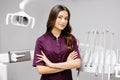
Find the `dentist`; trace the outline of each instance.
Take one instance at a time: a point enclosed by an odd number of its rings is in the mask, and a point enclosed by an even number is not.
[[[45,33],[41,36],[37,38],[35,46],[33,62],[33,66],[36,67],[37,70],[40,75],[41,73],[41,77],[40,80],[73,80],[72,76],[72,72],[71,69],[76,68],[80,68],[81,64],[81,60],[79,51],[76,38],[71,34],[72,29],[70,23],[70,13],[67,7],[66,7],[62,5],[57,5],[52,8],[50,13],[49,16],[47,23],[47,29]]]

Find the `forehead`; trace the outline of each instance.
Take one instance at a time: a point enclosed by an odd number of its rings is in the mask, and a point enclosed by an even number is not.
[[[58,16],[62,15],[63,16],[67,16],[68,18],[68,12],[64,10],[62,11],[60,11],[58,15]]]

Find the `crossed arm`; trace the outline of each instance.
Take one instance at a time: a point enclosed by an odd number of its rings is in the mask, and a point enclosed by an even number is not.
[[[75,57],[77,57],[77,52],[73,51],[74,52],[71,52],[67,58],[67,61],[65,62],[56,63],[52,63],[46,56],[42,51],[42,55],[38,55],[37,53],[38,59],[38,61],[36,62],[43,61],[46,63],[46,66],[42,66],[42,65],[37,66],[37,71],[41,74],[48,74],[55,73],[63,71],[67,69],[80,68],[81,62],[81,60]]]

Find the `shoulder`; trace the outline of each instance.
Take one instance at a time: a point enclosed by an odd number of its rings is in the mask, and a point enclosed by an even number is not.
[[[68,34],[71,36],[72,40],[76,40],[76,37],[72,34]]]
[[[71,35],[72,39],[71,39],[73,43],[75,42],[79,43],[79,41],[72,33]]]

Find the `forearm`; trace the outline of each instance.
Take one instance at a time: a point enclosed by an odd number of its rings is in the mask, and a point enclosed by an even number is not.
[[[80,68],[81,64],[81,60],[80,59],[76,59],[74,60],[69,61],[58,63],[53,63],[52,62],[51,67],[56,68],[68,69],[79,68]]]
[[[66,70],[64,69],[58,68],[54,68],[47,66],[38,66],[36,67],[39,74],[50,74],[60,72]]]

